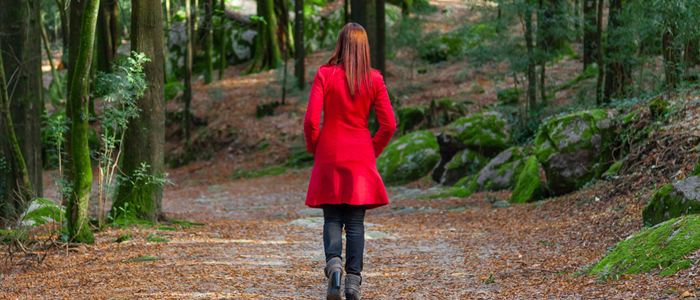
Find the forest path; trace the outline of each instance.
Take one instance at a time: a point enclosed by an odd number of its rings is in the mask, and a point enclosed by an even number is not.
[[[321,299],[324,292],[322,229],[319,210],[309,210],[303,204],[311,169],[300,169],[276,176],[212,182],[195,179],[203,176],[197,171],[171,176],[178,186],[166,188],[164,209],[169,216],[207,224],[191,226],[150,226],[121,229],[110,228],[96,234],[96,244],[48,256],[44,266],[15,271],[0,278],[0,299],[61,299],[69,296],[79,299]],[[367,235],[363,290],[364,299],[625,299],[656,294],[663,298],[667,290],[682,290],[687,281],[661,280],[649,281],[649,276],[641,275],[599,285],[594,278],[570,274],[595,261],[612,242],[595,222],[606,213],[590,215],[575,209],[595,204],[590,193],[579,192],[582,202],[576,205],[565,205],[557,200],[494,209],[490,203],[496,199],[507,199],[508,193],[480,195],[471,198],[422,200],[417,199],[424,191],[400,187],[388,189],[393,204],[367,212]],[[115,239],[126,234],[132,234],[130,242],[114,243]],[[169,239],[168,243],[148,241],[150,235]]]

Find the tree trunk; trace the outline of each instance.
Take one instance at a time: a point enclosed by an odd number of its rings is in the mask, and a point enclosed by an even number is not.
[[[4,129],[0,134],[4,139],[3,145],[0,145],[0,179],[0,183],[2,183],[0,197],[0,224],[4,225],[7,220],[14,220],[17,216],[21,215],[26,205],[31,199],[30,192],[32,189],[27,168],[16,135],[10,111],[10,100],[7,91],[2,55],[0,55],[0,124]],[[7,179],[7,177],[13,177],[19,180]],[[4,154],[7,147],[9,155]],[[15,196],[20,195],[19,199]]]
[[[252,61],[245,70],[244,74],[253,73],[273,69],[279,66],[282,60],[278,37],[276,36],[278,31],[278,20],[275,13],[274,0],[257,0],[257,15],[264,18],[264,22],[259,20],[258,25],[258,33],[256,36],[255,54]]]
[[[351,14],[350,12],[351,22],[357,23],[363,27],[367,30],[367,5],[365,0],[351,0]]]
[[[68,46],[68,68],[65,79],[66,81],[66,97],[67,101],[66,110],[66,114],[68,119],[72,120],[72,106],[70,103],[70,98],[72,86],[72,82],[80,45],[81,33],[81,27],[83,16],[85,1],[71,1],[69,8],[69,19],[75,21],[69,23],[69,31],[73,34],[69,35]],[[64,174],[66,182],[72,182],[74,177],[72,158],[72,122],[70,122],[66,125],[70,128],[65,133],[65,148],[67,152],[65,156],[65,165]],[[68,206],[67,202],[63,203],[63,205]]]
[[[213,25],[212,21],[213,13],[213,0],[207,0],[204,4],[205,8],[205,19],[203,28],[205,32],[205,54],[206,66],[204,80],[204,84],[210,84],[213,80],[214,67],[213,66]]]
[[[604,0],[599,0],[598,7],[597,30],[597,59],[598,63],[599,71],[596,88],[596,102],[598,106],[603,104],[602,92],[604,79],[605,69],[605,63],[603,58],[602,35],[603,28],[603,24],[602,20],[604,16],[603,10],[604,4]]]
[[[185,105],[184,112],[184,118],[185,136],[186,142],[189,142],[191,131],[191,127],[190,106],[192,98],[192,71],[194,28],[194,22],[193,15],[190,11],[191,9],[189,0],[185,0],[186,30],[186,35],[187,39],[185,55],[185,76],[184,81],[185,89],[183,93],[183,100]]]
[[[166,21],[166,25],[168,29],[169,29],[172,23],[171,19],[170,8],[170,0],[165,0],[164,3],[165,6],[164,13]],[[223,3],[223,0],[222,1]],[[222,6],[223,8],[223,5]]]
[[[14,133],[27,173],[23,175],[20,166],[14,162],[12,137],[8,135],[6,130],[0,130],[0,161],[4,155],[8,155],[7,167],[0,165],[0,218],[10,217],[23,208],[22,203],[11,201],[15,195],[25,196],[27,192],[42,196],[42,188],[41,125],[44,105],[42,92],[41,51],[41,23],[39,0],[0,0],[0,35],[3,39],[0,43],[0,50],[5,63],[3,67],[4,74],[8,76],[5,83],[7,90],[9,115],[13,121]],[[28,183],[33,189],[29,191],[22,191],[21,186],[29,186],[24,183],[24,176],[28,176]],[[7,119],[0,124],[11,121]]]
[[[59,92],[63,95],[62,87],[61,81],[56,68],[51,50],[50,45],[46,31],[43,22],[39,25],[41,30],[42,38],[45,49],[47,56],[51,69],[52,77],[52,81],[54,81],[59,89]]]
[[[96,32],[97,43],[96,46],[96,67],[98,71],[109,73],[112,65],[116,59],[117,55],[119,23],[117,9],[118,9],[116,0],[103,0],[100,4],[100,10],[98,16],[98,20]]]
[[[225,13],[222,13],[221,17],[220,30],[219,29],[220,35],[219,34],[220,44],[220,51],[219,78],[217,79],[221,80],[225,78],[225,70],[227,65],[226,54],[227,39],[226,38],[226,30],[225,21],[226,23]],[[225,0],[220,0],[220,9],[225,12]]]
[[[527,60],[527,68],[528,90],[527,92],[529,105],[531,113],[537,110],[536,93],[537,88],[536,61],[534,50],[533,31],[533,22],[532,17],[533,13],[532,8],[532,1],[529,1],[523,4],[525,7],[523,15],[525,26],[525,34],[526,46],[528,55]]]
[[[584,52],[583,56],[584,70],[593,62],[596,60],[596,52],[598,39],[597,34],[597,21],[596,15],[597,5],[596,0],[583,0],[584,4],[583,10],[584,16],[583,28],[584,34],[583,36]]]
[[[387,78],[386,69],[386,21],[385,4],[385,0],[376,0],[376,45],[375,49],[376,53],[376,63],[375,67],[384,77],[385,83]]]
[[[350,0],[343,0],[344,2],[344,24],[349,24],[347,23],[351,22],[351,17]],[[303,4],[303,1],[302,2]]]
[[[629,87],[630,71],[630,67],[625,63],[619,60],[619,53],[621,49],[620,43],[623,39],[619,32],[622,26],[619,16],[622,10],[623,0],[612,0],[610,4],[609,15],[609,24],[607,28],[608,33],[608,37],[606,49],[606,53],[608,57],[606,64],[606,72],[603,103],[610,103],[613,98],[621,99],[625,93],[625,87]]]
[[[159,2],[147,0],[132,0],[131,27],[132,38],[131,51],[138,53],[144,53],[152,61],[144,63],[144,72],[147,85],[147,89],[142,97],[137,100],[137,105],[140,110],[139,116],[131,120],[125,135],[123,146],[123,155],[121,172],[133,180],[122,180],[117,188],[114,203],[112,207],[112,215],[118,216],[122,212],[119,208],[128,203],[130,217],[156,222],[162,219],[162,201],[163,185],[138,181],[135,177],[135,173],[141,168],[141,164],[149,165],[146,174],[160,178],[164,178],[164,156],[165,118],[163,70],[163,46],[162,8]]]
[[[377,47],[377,17],[376,15],[377,11],[376,4],[376,0],[364,0],[366,7],[367,17],[366,15],[367,24],[362,26],[365,28],[367,34],[370,50],[371,67],[376,68],[378,59],[376,45]]]
[[[65,68],[69,67],[68,66],[68,62],[67,58],[66,53],[69,47],[70,34],[69,33],[69,15],[65,6],[65,0],[56,0],[58,8],[61,21],[62,41],[64,53],[62,56],[62,63]]]
[[[305,84],[305,60],[304,31],[304,13],[303,0],[295,0],[295,17],[294,32],[295,54],[295,76],[297,80],[297,86],[300,90],[304,90]],[[347,0],[345,0],[347,4]]]
[[[574,0],[574,19],[573,17],[574,23],[575,39],[577,42],[580,41],[581,35],[581,27],[580,4],[579,0]]]
[[[88,121],[87,110],[88,98],[87,91],[90,68],[94,47],[96,26],[100,0],[84,0],[85,5],[80,34],[80,40],[73,77],[71,84],[70,104],[73,115],[72,124],[71,146],[73,157],[74,181],[67,211],[68,226],[69,236],[77,242],[91,243],[95,240],[89,227],[88,216],[88,205],[92,182],[92,174],[90,157],[88,145]]]
[[[675,42],[675,28],[672,24],[669,29],[665,29],[662,38],[664,65],[667,88],[669,92],[676,88],[680,80],[680,74],[679,69],[680,61],[680,55]]]

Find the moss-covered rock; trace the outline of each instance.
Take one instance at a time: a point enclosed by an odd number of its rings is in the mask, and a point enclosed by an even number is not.
[[[462,38],[449,35],[445,35],[426,44],[418,51],[421,58],[431,63],[436,63],[447,60],[448,58],[457,56],[461,54],[464,46]]]
[[[502,115],[497,112],[491,111],[477,114],[459,119],[450,124],[444,134],[452,135],[468,148],[478,152],[488,157],[492,157],[496,154],[508,148],[510,144],[510,135],[506,121]]]
[[[427,124],[429,128],[440,127],[448,124],[466,115],[467,113],[467,108],[463,102],[458,102],[449,98],[444,98],[440,99],[436,99],[432,100],[426,116]]]
[[[631,274],[648,272],[661,269],[660,275],[665,276],[673,274],[692,265],[694,262],[683,258],[688,254],[693,253],[700,248],[700,216],[695,215],[672,219],[630,236],[618,244],[611,253],[604,258],[591,270],[591,274],[596,275],[604,279],[615,278],[620,274],[626,273]]]
[[[36,226],[65,219],[65,208],[59,204],[47,199],[41,198],[37,198],[31,202],[29,206],[20,219],[23,225],[32,226]]]
[[[693,176],[664,186],[654,193],[651,201],[644,209],[642,214],[644,222],[648,225],[654,225],[670,219],[685,215],[696,214],[700,213],[700,176]]]
[[[400,133],[403,135],[411,131],[424,121],[426,117],[426,113],[428,110],[428,106],[412,106],[410,107],[404,107],[400,108],[397,112],[399,119]]]
[[[568,193],[582,187],[593,179],[598,177],[607,170],[612,159],[610,155],[614,136],[614,131],[612,127],[613,121],[610,115],[604,109],[596,109],[572,114],[552,119],[542,125],[535,139],[535,152],[544,169],[547,176],[547,187],[549,191],[556,195]]]
[[[468,149],[465,149],[455,154],[449,162],[445,164],[445,169],[439,183],[445,185],[452,185],[466,176],[470,176],[477,173],[489,162],[488,159],[476,152]]]
[[[496,191],[514,188],[526,163],[527,157],[531,154],[529,149],[523,149],[519,147],[513,147],[504,151],[490,161],[478,174],[471,183],[468,188],[471,192]]]
[[[605,179],[606,178],[608,178],[619,175],[620,170],[624,167],[627,161],[627,157],[623,159],[619,160],[612,164],[605,173],[603,173],[601,177]]]
[[[525,203],[532,202],[543,199],[547,194],[546,190],[543,183],[540,178],[540,172],[541,166],[535,155],[531,155],[528,159],[516,182],[515,188],[509,200],[510,203]]]
[[[400,138],[394,141],[388,145],[377,159],[377,168],[385,183],[389,184],[403,183],[419,179],[432,171],[440,159],[438,143],[433,133],[429,131],[416,131]]]
[[[667,108],[669,104],[669,102],[660,98],[657,98],[651,102],[649,106],[649,110],[651,115],[653,118],[657,118],[663,115],[667,112]]]

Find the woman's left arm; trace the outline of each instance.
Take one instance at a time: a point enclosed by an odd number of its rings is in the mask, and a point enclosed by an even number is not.
[[[375,81],[378,90],[376,94],[376,98],[373,104],[378,120],[380,126],[373,139],[375,155],[375,158],[379,156],[391,139],[396,129],[396,123],[395,118],[388,93],[382,77],[380,74],[379,80]]]

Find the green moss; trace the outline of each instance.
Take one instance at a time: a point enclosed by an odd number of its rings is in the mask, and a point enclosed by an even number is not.
[[[464,48],[463,40],[459,37],[454,37],[449,35],[445,35],[428,43],[419,50],[419,54],[421,58],[431,63],[436,63],[447,60],[450,57],[454,57],[460,55]]]
[[[454,187],[466,187],[473,179],[473,177],[469,176],[465,176],[454,184]]]
[[[159,258],[154,256],[143,256],[139,257],[126,260],[124,261],[127,262],[142,262],[155,261],[159,260]]]
[[[654,270],[661,269],[661,275],[665,276],[673,274],[682,269],[689,267],[692,263],[682,258],[688,254],[693,253],[700,248],[700,216],[695,215],[672,219],[646,230],[633,235],[622,241],[597,265],[591,270],[591,274],[604,278],[615,278],[619,275],[625,273],[633,274],[638,273],[644,273]]]
[[[400,131],[402,135],[413,130],[415,127],[425,120],[425,115],[428,109],[428,106],[413,106],[411,107],[403,107],[398,109],[397,113],[399,117]]]
[[[165,84],[164,86],[165,100],[166,102],[173,99],[177,96],[180,91],[184,91],[184,85],[181,83],[176,81],[174,82],[170,82]]]
[[[409,181],[416,180],[430,173],[436,165],[440,159],[438,143],[433,133],[428,131],[416,131],[400,138],[390,143],[376,161],[378,170],[385,183],[389,184],[404,181]]]
[[[193,226],[205,226],[206,224],[204,223],[188,221],[189,220],[182,220],[174,218],[171,218],[170,221],[174,224],[175,224],[179,225],[184,228],[189,228]]]
[[[513,192],[509,200],[510,203],[526,203],[541,200],[546,195],[546,191],[541,183],[539,175],[540,171],[538,166],[539,162],[536,156],[532,155],[528,159],[522,171],[519,176]]]
[[[488,163],[478,174],[470,184],[468,188],[471,192],[496,191],[513,188],[516,184],[522,171],[525,166],[527,157],[529,151],[518,147],[512,147],[502,152]]]
[[[650,113],[653,118],[657,118],[666,114],[668,105],[669,105],[669,102],[660,98],[656,98],[650,103],[649,108]]]
[[[511,141],[506,122],[500,113],[494,112],[485,112],[466,117],[460,118],[449,125],[447,133],[453,135],[469,148],[478,152],[488,157],[492,157],[504,150],[510,145]]]
[[[23,223],[27,225],[36,226],[63,219],[65,214],[65,210],[58,204],[54,202],[47,199],[42,198],[34,199],[25,213],[22,217]]]
[[[500,90],[497,94],[497,99],[501,104],[508,105],[514,105],[518,103],[519,97],[525,92],[521,89],[517,88],[508,88],[510,89],[506,89]]]
[[[625,159],[621,159],[611,165],[609,169],[602,175],[602,178],[612,177],[613,176],[617,176],[620,170],[626,161]]]
[[[696,176],[700,175],[700,155],[698,158],[698,161],[691,174],[691,176]]]
[[[123,235],[118,237],[114,242],[115,243],[121,243],[127,241],[129,241],[132,237],[133,236],[130,232],[129,234]]]
[[[653,194],[652,199],[642,212],[643,219],[646,225],[654,225],[672,218],[687,215],[700,213],[700,177],[694,176],[664,186]]]
[[[255,167],[251,170],[240,169],[236,169],[233,174],[229,177],[231,180],[235,180],[243,178],[256,178],[266,176],[275,176],[286,173],[286,167],[283,166],[279,167],[273,167],[264,169],[258,171]]]
[[[641,115],[641,111],[637,110],[635,110],[624,116],[621,120],[624,125],[627,125],[637,121]]]
[[[155,234],[150,234],[144,239],[149,242],[163,243],[167,243],[171,241],[169,239],[164,237],[160,237]]]
[[[465,198],[471,196],[472,193],[466,188],[462,187],[451,187],[447,188],[441,189],[438,192],[422,197],[422,199],[429,199],[450,198]]]

